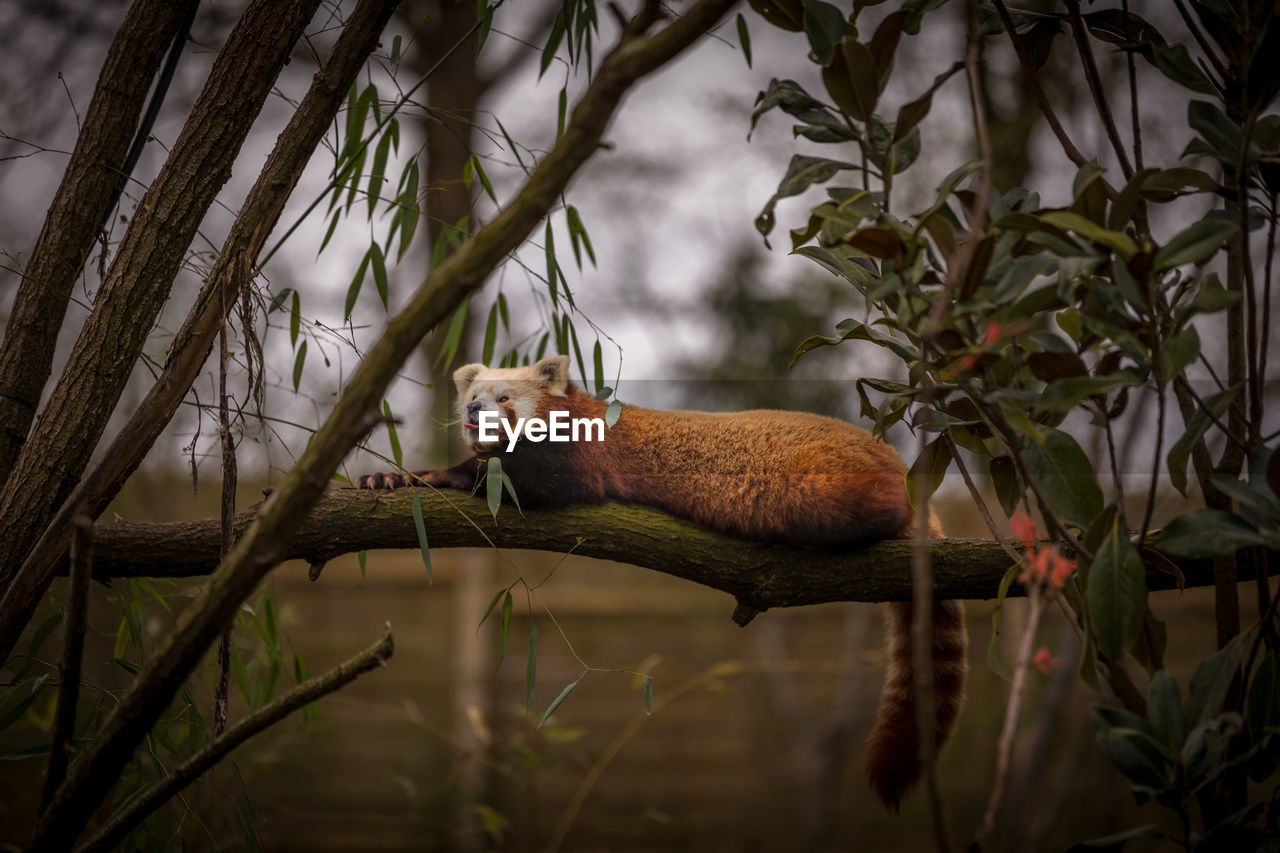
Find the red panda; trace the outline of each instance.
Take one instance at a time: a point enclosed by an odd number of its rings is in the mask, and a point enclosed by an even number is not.
[[[496,369],[473,363],[454,372],[464,439],[476,455],[452,468],[404,474],[373,474],[360,477],[359,488],[393,488],[420,484],[474,491],[483,480],[488,457],[499,456],[523,506],[598,503],[613,499],[653,506],[719,532],[747,539],[818,548],[847,547],[912,536],[916,521],[906,493],[906,467],[893,449],[864,430],[840,420],[806,413],[766,410],[726,413],[662,411],[626,406],[601,441],[508,440],[507,431],[483,432],[483,412],[496,413],[513,431],[519,419],[551,421],[551,412],[568,412],[568,418],[604,418],[607,405],[576,388],[568,379],[569,358],[557,355],[527,367]],[[887,606],[888,669],[877,715],[867,745],[867,774],[874,792],[892,809],[920,778],[911,644],[911,604],[893,602]],[[967,662],[967,637],[960,603],[946,600],[933,605],[933,675],[936,709],[935,744],[940,750],[950,735],[963,702]],[[929,535],[943,536],[937,519],[929,518]]]

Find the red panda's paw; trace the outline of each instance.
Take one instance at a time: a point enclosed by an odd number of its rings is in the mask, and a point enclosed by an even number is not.
[[[362,475],[357,482],[357,489],[393,489],[409,487],[422,486],[435,483],[432,475],[437,472],[423,471],[422,472],[406,473],[391,472]]]

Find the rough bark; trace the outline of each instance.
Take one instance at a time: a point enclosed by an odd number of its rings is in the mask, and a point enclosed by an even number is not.
[[[733,0],[701,0],[684,15],[653,35],[643,34],[657,15],[657,4],[646,5],[646,20],[625,27],[620,43],[602,62],[563,134],[514,199],[428,278],[369,351],[348,381],[342,395],[293,468],[210,580],[202,594],[191,604],[107,720],[40,821],[30,851],[65,849],[80,833],[90,815],[97,809],[139,744],[226,621],[271,567],[275,565],[350,448],[376,421],[381,400],[390,381],[426,334],[482,285],[507,254],[519,246],[560,196],[583,163],[599,148],[606,129],[624,94],[635,82],[681,53],[721,18],[733,4]]]
[[[610,559],[681,577],[726,592],[758,610],[839,601],[909,601],[911,594],[912,541],[885,542],[867,548],[833,552],[811,551],[734,539],[654,509],[631,504],[581,505],[519,512],[505,505],[494,522],[485,501],[456,491],[419,490],[428,541],[432,548],[497,546],[504,549],[532,549]],[[411,513],[412,489],[389,492],[343,489],[327,492],[282,550],[281,557],[321,564],[342,554],[381,548],[417,549],[419,543]],[[94,568],[97,577],[187,577],[210,574],[219,562],[219,521],[209,519],[194,522],[105,524],[96,527]],[[992,540],[952,539],[930,542],[935,598],[993,599],[1011,561],[998,544]],[[1212,561],[1175,560],[1190,587],[1213,584]],[[1153,590],[1176,588],[1176,577],[1153,566],[1148,572],[1148,587]],[[239,512],[233,522],[238,533],[247,530],[257,510]],[[1267,573],[1280,573],[1280,555],[1271,553]],[[1021,594],[1016,584],[1010,594]]]
[[[51,368],[58,335],[75,282],[91,249],[113,193],[151,83],[183,20],[197,0],[135,0],[108,51],[74,149],[26,265],[0,348],[0,485],[5,482],[27,436]]]
[[[173,283],[191,241],[214,198],[230,176],[232,165],[281,68],[320,0],[254,0],[232,32],[214,64],[211,74],[162,170],[143,197],[67,363],[9,477],[0,500],[0,524],[11,533],[0,541],[0,587],[7,590],[24,556],[79,479],[105,427]]]
[[[115,496],[177,411],[206,359],[225,318],[251,280],[254,264],[301,174],[388,21],[397,0],[367,0],[356,6],[328,59],[280,137],[237,218],[213,268],[172,345],[157,381],[95,466],[74,489],[23,562],[22,567],[0,610],[0,659],[5,656],[46,588],[55,566],[68,546],[72,518],[81,512],[95,519]]]

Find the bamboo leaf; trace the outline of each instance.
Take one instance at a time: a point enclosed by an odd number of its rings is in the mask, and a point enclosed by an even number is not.
[[[540,719],[538,725],[539,729],[544,724],[578,684],[580,680],[575,680],[566,686],[557,696],[548,707]]]
[[[383,412],[385,417],[394,464],[398,467],[403,467],[402,449],[398,437],[393,413],[388,401],[383,401]]]
[[[419,492],[415,489],[413,495],[411,509],[423,564],[427,571],[429,585],[432,581],[432,568],[423,514],[423,510]]]
[[[293,391],[297,392],[305,363],[307,350],[307,341],[303,339],[298,348],[295,357],[292,373]]]

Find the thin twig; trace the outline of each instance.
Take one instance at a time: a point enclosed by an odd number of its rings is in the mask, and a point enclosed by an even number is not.
[[[1134,167],[1137,172],[1141,172],[1144,168],[1139,102],[1137,94],[1136,63],[1133,50],[1126,48],[1125,52],[1127,65],[1134,158]],[[1149,235],[1149,227],[1146,200],[1140,198],[1135,209],[1134,219],[1139,235]],[[1129,41],[1129,0],[1122,0],[1123,24],[1125,41]]]
[[[74,520],[70,557],[69,598],[65,628],[63,655],[59,668],[60,680],[54,725],[41,802],[41,811],[45,809],[64,779],[70,755],[70,743],[74,733],[85,636],[88,590],[92,575],[92,522],[88,517],[80,516]]]
[[[221,542],[219,559],[225,559],[235,543],[232,521],[234,515],[237,478],[237,461],[234,441],[231,434],[226,378],[229,356],[227,337],[228,320],[224,319],[219,330],[219,369],[218,382],[219,404],[219,431],[222,459],[222,472],[220,522]],[[234,619],[225,626],[219,639],[217,658],[218,664],[218,678],[215,690],[212,729],[215,739],[225,730],[228,713],[232,631]],[[223,316],[227,316],[226,291],[221,291],[219,295],[223,303]]]
[[[183,790],[200,775],[220,761],[239,745],[283,719],[298,709],[347,685],[361,675],[385,664],[395,649],[389,623],[384,636],[377,642],[335,668],[296,687],[283,696],[235,724],[180,765],[162,781],[144,793],[90,839],[77,849],[77,853],[109,850],[135,826],[158,808]]]
[[[1105,416],[1105,412],[1101,412],[1103,417],[1104,431],[1107,447],[1109,464],[1113,479],[1113,488],[1115,496],[1115,501],[1123,530],[1128,528],[1125,505],[1125,496],[1122,478],[1118,466],[1118,462],[1113,432],[1112,419]]]
[[[1227,68],[1211,47],[1195,20],[1188,12],[1183,0],[1174,0],[1174,4],[1195,40],[1220,77],[1224,82],[1228,77]]]
[[[973,845],[973,849],[980,850],[992,832],[1004,795],[1012,765],[1012,752],[1025,691],[1027,675],[1029,671],[1035,637],[1043,610],[1043,598],[1045,591],[1040,588],[1040,582],[1031,582],[1028,596],[1029,614],[1021,639],[1002,727],[998,742],[994,780],[982,823]]]
[[[1070,140],[1041,87],[1037,71],[1008,11],[1003,0],[994,0],[994,4],[1017,55],[1023,74],[1037,105],[1063,149],[1067,157],[1079,168],[1090,162]],[[1105,181],[1103,185],[1109,199],[1115,199],[1116,191]]]
[[[1136,547],[1141,550],[1149,531],[1156,500],[1160,466],[1163,450],[1163,437],[1166,413],[1167,399],[1166,383],[1158,376],[1156,390],[1158,403],[1157,414],[1157,430],[1153,455],[1150,481],[1142,525]],[[1158,346],[1153,361],[1158,366],[1160,359]]]
[[[1016,563],[1020,562],[1023,558],[1002,533],[998,529],[979,490],[971,477],[969,472],[961,457],[957,446],[949,433],[943,432],[943,436],[965,484],[982,518],[993,538],[1010,557]]]
[[[1089,41],[1089,37],[1080,10],[1078,0],[1065,0],[1072,20],[1071,28],[1089,87],[1109,140],[1120,164],[1122,172],[1126,180],[1132,178],[1133,170],[1109,107]]]

